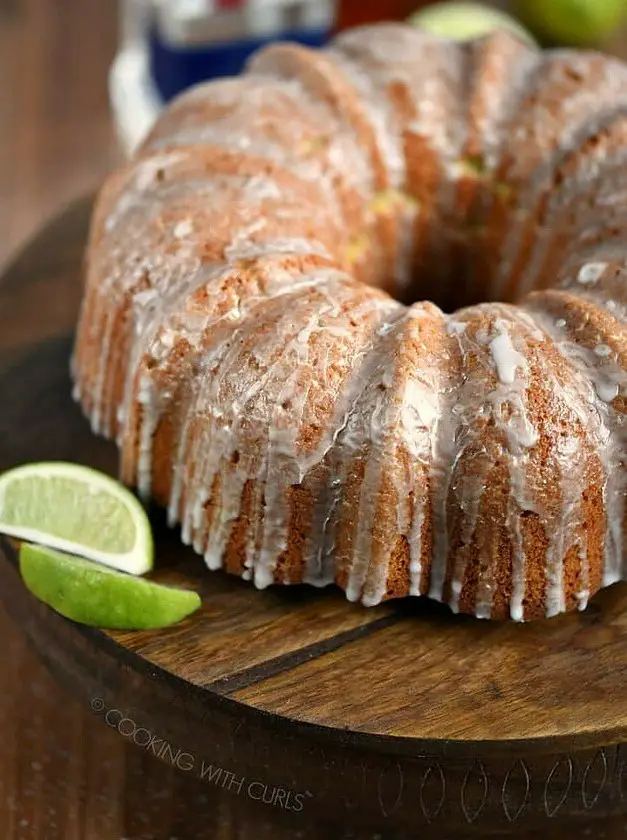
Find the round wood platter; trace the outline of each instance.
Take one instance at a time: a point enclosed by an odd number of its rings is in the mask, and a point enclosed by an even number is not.
[[[233,808],[271,809],[278,822],[302,836],[316,823],[366,837],[436,837],[505,835],[550,837],[557,828],[601,836],[593,827],[627,812],[627,585],[616,585],[596,598],[586,612],[527,625],[499,624],[452,616],[447,609],[422,599],[367,609],[348,603],[339,591],[296,587],[257,591],[247,583],[205,569],[203,561],[180,543],[177,531],[167,529],[161,511],[153,511],[159,581],[195,587],[203,596],[203,610],[177,627],[158,632],[104,633],[67,622],[31,597],[18,579],[14,548],[5,540],[0,551],[0,598],[54,674],[103,722],[140,750],[171,765],[191,783],[219,788]],[[81,289],[81,263],[92,202],[88,198],[67,209],[26,248],[0,280],[0,471],[26,461],[66,458],[117,474],[116,447],[94,437],[72,398],[68,363]]]

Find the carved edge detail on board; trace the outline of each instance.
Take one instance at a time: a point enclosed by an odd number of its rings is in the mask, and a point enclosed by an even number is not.
[[[536,769],[526,760],[517,758],[504,775],[491,771],[482,759],[474,759],[460,772],[461,782],[453,783],[439,761],[431,762],[421,775],[418,785],[418,800],[423,817],[428,824],[433,823],[456,799],[465,821],[470,825],[478,823],[482,814],[494,813],[488,806],[490,802],[500,807],[507,823],[516,824],[533,804],[551,820],[564,811],[565,803],[592,811],[598,804],[613,779],[616,798],[627,799],[627,762],[617,760],[620,752],[619,748],[598,748],[591,756],[561,755],[550,765],[548,771]],[[399,809],[405,794],[412,786],[404,777],[400,763],[391,763],[378,775],[377,792],[380,809],[384,817],[389,817]]]
[[[568,756],[564,756],[556,761],[547,778],[544,786],[543,795],[543,804],[546,815],[550,818],[555,817],[568,797],[573,781],[574,769],[572,759]]]
[[[403,771],[399,763],[395,762],[394,764],[389,765],[380,773],[377,785],[377,794],[380,808],[384,817],[391,816],[397,809],[401,803],[405,785],[405,781]]]
[[[511,823],[516,822],[525,810],[529,801],[531,789],[531,777],[526,764],[522,759],[518,759],[510,768],[505,776],[501,790],[501,801],[506,818]],[[508,794],[508,789],[517,775],[521,775],[524,782],[524,793],[516,808],[513,809]]]
[[[484,809],[487,802],[489,791],[489,781],[484,766],[480,760],[476,760],[466,773],[463,780],[461,790],[461,807],[466,821],[470,824],[474,823]]]
[[[600,749],[587,764],[582,781],[582,799],[584,807],[588,810],[592,809],[597,803],[605,787],[608,777],[608,762],[606,753],[604,749]],[[595,767],[599,765],[602,772],[600,778],[596,783],[592,775]]]
[[[422,811],[426,821],[430,823],[437,818],[441,811],[446,799],[446,780],[441,765],[437,762],[427,769],[422,778],[419,791],[419,799]],[[439,786],[439,795],[426,796],[424,792],[435,785]]]

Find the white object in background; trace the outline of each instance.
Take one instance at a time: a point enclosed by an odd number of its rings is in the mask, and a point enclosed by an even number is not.
[[[114,115],[119,143],[125,155],[129,158],[148,133],[163,107],[163,103],[150,76],[147,51],[141,43],[137,42],[126,45],[116,58],[112,66],[109,78],[109,92],[111,104]]]
[[[195,44],[204,45],[215,42],[270,36],[282,30],[293,30],[315,28],[331,28],[336,16],[336,0],[242,0],[224,8],[213,0],[153,0],[157,23],[164,39],[172,46],[188,47]]]
[[[130,157],[149,131],[163,106],[163,102],[151,79],[149,68],[149,62],[145,39],[145,33],[152,15],[152,0],[119,0],[119,50],[110,70],[109,77],[109,98],[114,117],[119,146],[126,157]]]
[[[111,69],[109,79],[109,94],[116,125],[119,144],[124,154],[130,156],[146,136],[164,106],[163,96],[151,74],[151,61],[147,36],[151,23],[156,26],[160,36],[169,47],[181,50],[241,40],[269,38],[276,33],[330,29],[335,16],[336,0],[240,0],[231,6],[221,7],[219,0],[120,0],[120,48]]]

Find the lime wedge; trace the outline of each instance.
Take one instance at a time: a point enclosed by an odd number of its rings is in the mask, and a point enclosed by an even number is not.
[[[74,464],[53,462],[28,464],[0,475],[0,533],[30,542],[42,544],[90,559],[130,574],[141,575],[153,567],[153,540],[149,521],[139,501],[118,482],[95,470]]]
[[[461,2],[444,2],[431,5],[410,17],[409,22],[438,36],[451,40],[464,41],[482,37],[498,29],[505,29],[526,42],[535,43],[532,36],[515,18],[497,9],[476,2]]]
[[[171,588],[140,578],[121,573],[81,558],[71,556],[43,547],[25,543],[21,546],[19,557],[21,576],[30,592],[61,615],[76,622],[104,629],[133,630],[158,629],[176,624],[197,610],[201,604],[201,598],[193,591]]]

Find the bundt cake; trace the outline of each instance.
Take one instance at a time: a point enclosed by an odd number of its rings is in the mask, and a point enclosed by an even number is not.
[[[244,75],[195,87],[170,104],[132,161],[108,178],[95,206],[86,258],[86,284],[73,361],[75,393],[96,432],[118,440],[122,480],[163,506],[211,570],[222,568],[262,587],[275,583],[339,584],[349,599],[371,606],[390,598],[424,594],[482,618],[528,620],[585,607],[591,595],[624,577],[627,309],[627,65],[594,52],[539,51],[503,31],[466,44],[451,43],[402,24],[383,24],[346,31],[321,52],[290,44],[267,46],[251,60]]]

